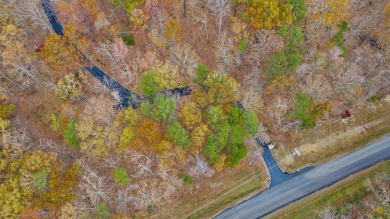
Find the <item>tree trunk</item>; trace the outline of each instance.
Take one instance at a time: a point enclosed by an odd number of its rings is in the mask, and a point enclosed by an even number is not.
[[[184,1],[183,4],[183,8],[184,12],[183,15],[184,13],[184,18],[188,17],[187,16],[186,9],[186,0],[182,0]]]

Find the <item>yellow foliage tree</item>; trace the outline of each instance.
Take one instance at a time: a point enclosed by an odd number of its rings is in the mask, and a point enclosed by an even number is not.
[[[175,19],[171,18],[170,17],[166,25],[165,35],[168,39],[177,40],[178,36],[178,34],[180,27],[178,22]]]
[[[81,3],[84,8],[91,14],[93,15],[97,15],[98,11],[99,13],[99,8],[97,7],[96,0],[81,0]]]
[[[77,133],[80,140],[80,147],[81,151],[85,153],[93,156],[100,157],[108,154],[118,145],[119,141],[119,137],[115,125],[111,126],[105,126],[97,124],[90,116],[84,115],[80,121],[77,126]]]
[[[200,109],[198,109],[196,104],[193,102],[185,102],[179,113],[179,116],[180,120],[185,126],[187,128],[190,130],[194,129],[196,126],[202,122],[202,115]]]
[[[148,19],[148,17],[143,10],[139,9],[133,9],[133,10],[130,17],[130,21],[133,27],[140,28],[144,27]]]
[[[190,152],[193,153],[204,150],[203,149],[203,145],[205,142],[207,138],[210,133],[210,130],[208,126],[202,123],[200,125],[193,129],[190,136],[192,144],[190,148]]]
[[[200,87],[196,88],[194,92],[192,97],[194,102],[195,102],[203,109],[208,108],[206,107],[212,106],[221,105],[223,109],[230,108],[232,103],[237,100],[239,95],[237,91],[238,91],[238,85],[237,81],[233,78],[227,76],[217,71],[210,71],[206,79],[203,83],[208,89],[206,90]]]
[[[250,21],[251,26],[255,28],[271,28],[278,27],[285,24],[292,24],[293,20],[293,5],[289,4],[284,0],[248,0],[248,4],[249,6],[244,14],[244,18]]]
[[[346,20],[349,14],[348,5],[348,1],[332,0],[309,0],[307,3],[309,15],[310,15],[311,19],[319,19],[322,21],[323,25],[328,26],[330,25],[335,26],[342,22],[342,21]]]
[[[149,72],[153,73],[155,82],[158,84],[158,90],[164,90],[179,87],[184,86],[184,81],[181,75],[178,70],[177,66],[172,65],[168,64],[157,64],[157,65],[153,67]]]

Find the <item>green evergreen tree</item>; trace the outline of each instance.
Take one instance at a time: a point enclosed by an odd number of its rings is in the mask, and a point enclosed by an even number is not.
[[[183,128],[183,126],[176,120],[174,120],[169,126],[167,132],[167,137],[171,140],[176,144],[182,147],[186,150],[188,150],[191,144],[191,141],[189,137],[189,132]]]
[[[254,112],[250,111],[246,113],[245,116],[244,115],[246,125],[249,132],[253,135],[257,134],[259,125],[258,117],[257,116]]]
[[[200,64],[196,70],[196,77],[194,78],[194,82],[200,85],[202,85],[207,78],[209,71],[205,65],[201,64],[201,66]]]
[[[77,148],[79,146],[80,142],[80,140],[77,135],[76,126],[76,122],[74,119],[70,119],[68,122],[64,131],[64,138],[67,143],[73,148]]]
[[[167,124],[173,117],[175,113],[176,109],[176,104],[172,99],[165,95],[161,95],[163,96],[156,97],[152,106],[151,110],[153,117],[156,121],[160,123]]]
[[[152,73],[146,73],[144,74],[143,74],[139,82],[139,84],[141,91],[142,94],[150,98],[153,98],[156,94],[158,90],[157,89],[157,84]]]
[[[228,164],[231,168],[235,166],[246,156],[247,152],[247,148],[242,144],[233,144],[233,146],[229,155],[228,160]]]

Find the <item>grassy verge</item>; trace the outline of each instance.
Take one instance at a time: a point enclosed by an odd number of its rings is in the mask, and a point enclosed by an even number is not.
[[[193,187],[191,191],[189,187],[187,194],[183,195],[175,200],[169,205],[158,210],[158,218],[209,218],[216,214],[220,211],[241,200],[253,194],[265,189],[268,178],[264,164],[260,161],[256,161],[253,165],[248,165],[248,158],[241,162],[238,166],[233,169],[227,169],[211,178],[203,181],[202,183]]]
[[[327,161],[351,152],[366,145],[371,142],[384,136],[390,133],[390,103],[383,100],[369,106],[354,111],[353,117],[345,121],[339,120],[320,125],[312,129],[305,131],[300,141],[296,142],[288,146],[282,146],[273,151],[276,158],[284,169],[290,172],[308,165],[316,165]],[[301,152],[301,156],[296,156],[293,160],[288,158],[291,154],[295,147]]]
[[[339,206],[343,204],[356,202],[363,197],[365,188],[365,179],[371,179],[378,173],[385,172],[390,175],[390,161],[385,161],[367,169],[353,175],[327,188],[313,194],[305,198],[298,202],[289,205],[267,216],[266,218],[298,218],[311,218],[315,215],[317,211],[323,208],[327,205]]]
[[[204,187],[198,188],[190,194],[185,195],[181,197],[173,203],[158,217],[161,218],[208,218],[232,204],[253,193],[264,189],[264,185],[263,181],[267,176],[258,168],[251,167],[246,169],[240,168],[234,171],[229,171],[229,173],[221,173],[210,179],[204,185]]]
[[[206,206],[200,210],[189,216],[188,218],[208,218],[227,207],[233,203],[243,199],[243,198],[248,196],[253,193],[255,193],[263,189],[261,181],[261,174],[257,172],[257,174],[241,184],[239,184],[227,192],[216,198],[214,202],[210,203]]]
[[[346,154],[350,153],[359,148],[363,147],[372,142],[385,136],[390,133],[390,123],[386,124],[382,124],[382,126],[373,127],[368,130],[360,135],[356,136],[351,136],[344,139],[336,142],[334,150],[327,148],[327,150],[321,152],[323,153],[312,153],[312,155],[304,157],[298,157],[295,162],[287,166],[287,170],[292,171],[297,168],[302,168],[308,164],[317,165],[336,158]]]

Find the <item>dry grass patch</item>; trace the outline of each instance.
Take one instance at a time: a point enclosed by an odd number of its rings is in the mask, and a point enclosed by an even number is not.
[[[273,152],[280,163],[286,171],[294,171],[299,168],[309,165],[316,165],[343,155],[364,146],[370,142],[376,139],[384,136],[390,132],[390,102],[385,99],[375,103],[371,103],[367,106],[353,111],[353,117],[346,119],[340,119],[324,124],[320,124],[312,129],[304,131],[301,139],[289,146],[278,146]],[[291,157],[294,148],[297,148],[301,155],[293,158]]]

